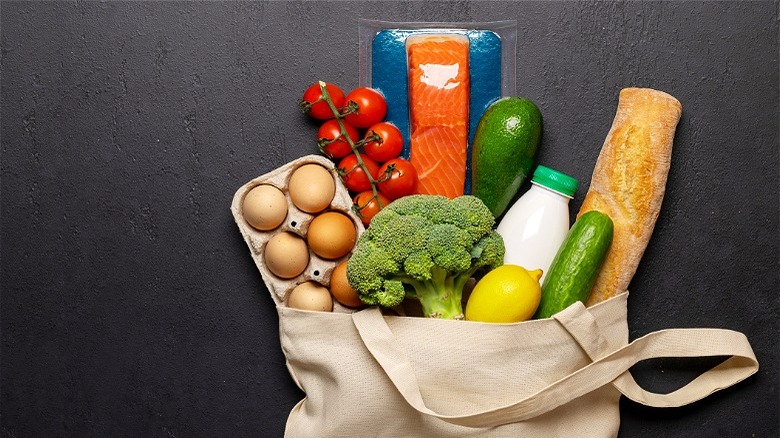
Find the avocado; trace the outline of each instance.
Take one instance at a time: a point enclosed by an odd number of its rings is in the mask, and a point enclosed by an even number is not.
[[[541,140],[542,130],[542,116],[540,110],[531,100],[521,97],[507,97],[496,101],[485,111],[478,124],[472,147],[472,194],[481,199],[496,217],[502,214],[530,172]]]

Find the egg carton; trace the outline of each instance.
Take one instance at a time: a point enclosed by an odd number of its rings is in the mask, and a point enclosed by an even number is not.
[[[286,305],[289,294],[296,286],[308,281],[314,281],[329,289],[330,278],[335,267],[349,258],[355,247],[344,257],[337,259],[322,259],[309,248],[309,263],[304,272],[296,277],[284,279],[273,274],[266,266],[263,254],[267,242],[278,233],[290,232],[306,240],[307,231],[311,222],[317,215],[327,211],[337,211],[345,214],[354,222],[358,238],[366,229],[352,207],[353,203],[346,188],[339,180],[338,173],[329,159],[318,155],[308,155],[295,160],[270,172],[251,180],[238,189],[233,198],[231,209],[234,219],[242,235],[250,250],[251,255],[276,305]],[[288,190],[289,178],[294,171],[301,166],[312,163],[321,165],[328,170],[334,179],[336,188],[334,197],[329,207],[319,213],[308,213],[301,210],[292,203]],[[270,184],[282,191],[287,201],[288,207],[287,216],[280,226],[273,230],[261,231],[254,228],[244,219],[242,206],[244,197],[249,190],[261,184]],[[333,312],[352,313],[355,309],[344,306],[333,298]]]

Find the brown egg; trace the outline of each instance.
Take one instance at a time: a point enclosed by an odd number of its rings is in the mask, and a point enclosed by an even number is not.
[[[287,215],[288,209],[288,203],[282,191],[272,185],[266,184],[262,184],[253,188],[245,195],[242,205],[243,217],[253,228],[263,231],[273,230],[279,226],[284,220]]]
[[[288,190],[292,203],[301,210],[308,213],[317,213],[327,208],[333,199],[335,194],[335,180],[329,171],[324,167],[318,164],[305,164],[294,171],[291,176],[288,185]]]
[[[301,274],[307,266],[309,261],[309,253],[308,248],[304,240],[298,236],[288,232],[282,232],[272,237],[266,245],[264,252],[264,258],[267,268],[275,275],[282,278],[292,278]]]
[[[308,244],[314,253],[323,258],[328,259],[334,259],[339,258],[347,254],[354,247],[357,237],[357,233],[354,224],[350,218],[342,213],[334,211],[331,211],[320,214],[314,218],[309,226],[307,237]]]
[[[304,310],[320,311],[325,312],[331,312],[333,309],[333,303],[329,290],[315,282],[309,281],[297,286],[292,290],[288,298],[287,303],[288,307]]]
[[[347,262],[345,261],[337,266],[331,274],[330,285],[330,290],[334,298],[340,303],[348,307],[361,307],[363,304],[358,295],[348,282],[346,271]]]

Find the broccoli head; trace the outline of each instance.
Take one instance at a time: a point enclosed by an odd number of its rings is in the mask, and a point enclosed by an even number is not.
[[[463,319],[462,293],[465,283],[480,270],[488,270],[502,265],[505,251],[503,239],[493,229],[495,220],[491,212],[479,198],[467,195],[451,199],[436,195],[412,195],[395,200],[374,216],[368,229],[361,235],[354,252],[347,265],[347,276],[350,284],[366,304],[390,307],[398,305],[407,297],[420,300],[425,316],[452,319]]]

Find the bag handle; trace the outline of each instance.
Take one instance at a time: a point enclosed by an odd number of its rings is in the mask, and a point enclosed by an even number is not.
[[[698,342],[721,342],[719,333],[728,332],[737,334],[744,338],[744,342],[735,342],[733,347],[746,347],[748,348],[726,354],[732,357],[699,376],[688,384],[671,393],[661,394],[647,391],[640,387],[629,371],[622,373],[611,383],[626,397],[638,403],[654,407],[679,407],[698,401],[717,391],[729,387],[758,371],[758,364],[747,339],[740,333],[714,329],[673,329],[657,331],[655,337],[661,337],[660,333],[687,336]],[[610,353],[607,342],[592,315],[580,301],[552,317],[562,324],[588,355],[594,361]],[[686,351],[675,352],[664,349],[661,355],[654,357],[690,357],[707,356],[704,354],[691,354]],[[678,343],[671,343],[667,346],[659,344],[660,349],[672,347]],[[749,374],[742,376],[742,373],[752,369]],[[744,360],[752,359],[752,364]]]
[[[560,318],[556,318],[589,355],[596,358],[592,363],[534,393],[508,405],[457,415],[445,415],[431,410],[425,403],[412,365],[378,308],[371,308],[351,314],[353,321],[364,344],[408,404],[417,411],[453,424],[470,427],[490,427],[527,420],[543,414],[612,382],[618,390],[634,401],[652,406],[680,406],[701,399],[716,391],[739,382],[758,371],[758,363],[747,339],[743,334],[729,330],[713,329],[676,329],[653,332],[611,352],[598,330],[592,330],[595,319],[580,302],[565,310]],[[728,360],[706,372],[680,389],[669,394],[654,394],[641,389],[627,370],[641,360],[664,357],[697,357],[701,356],[733,356]]]

